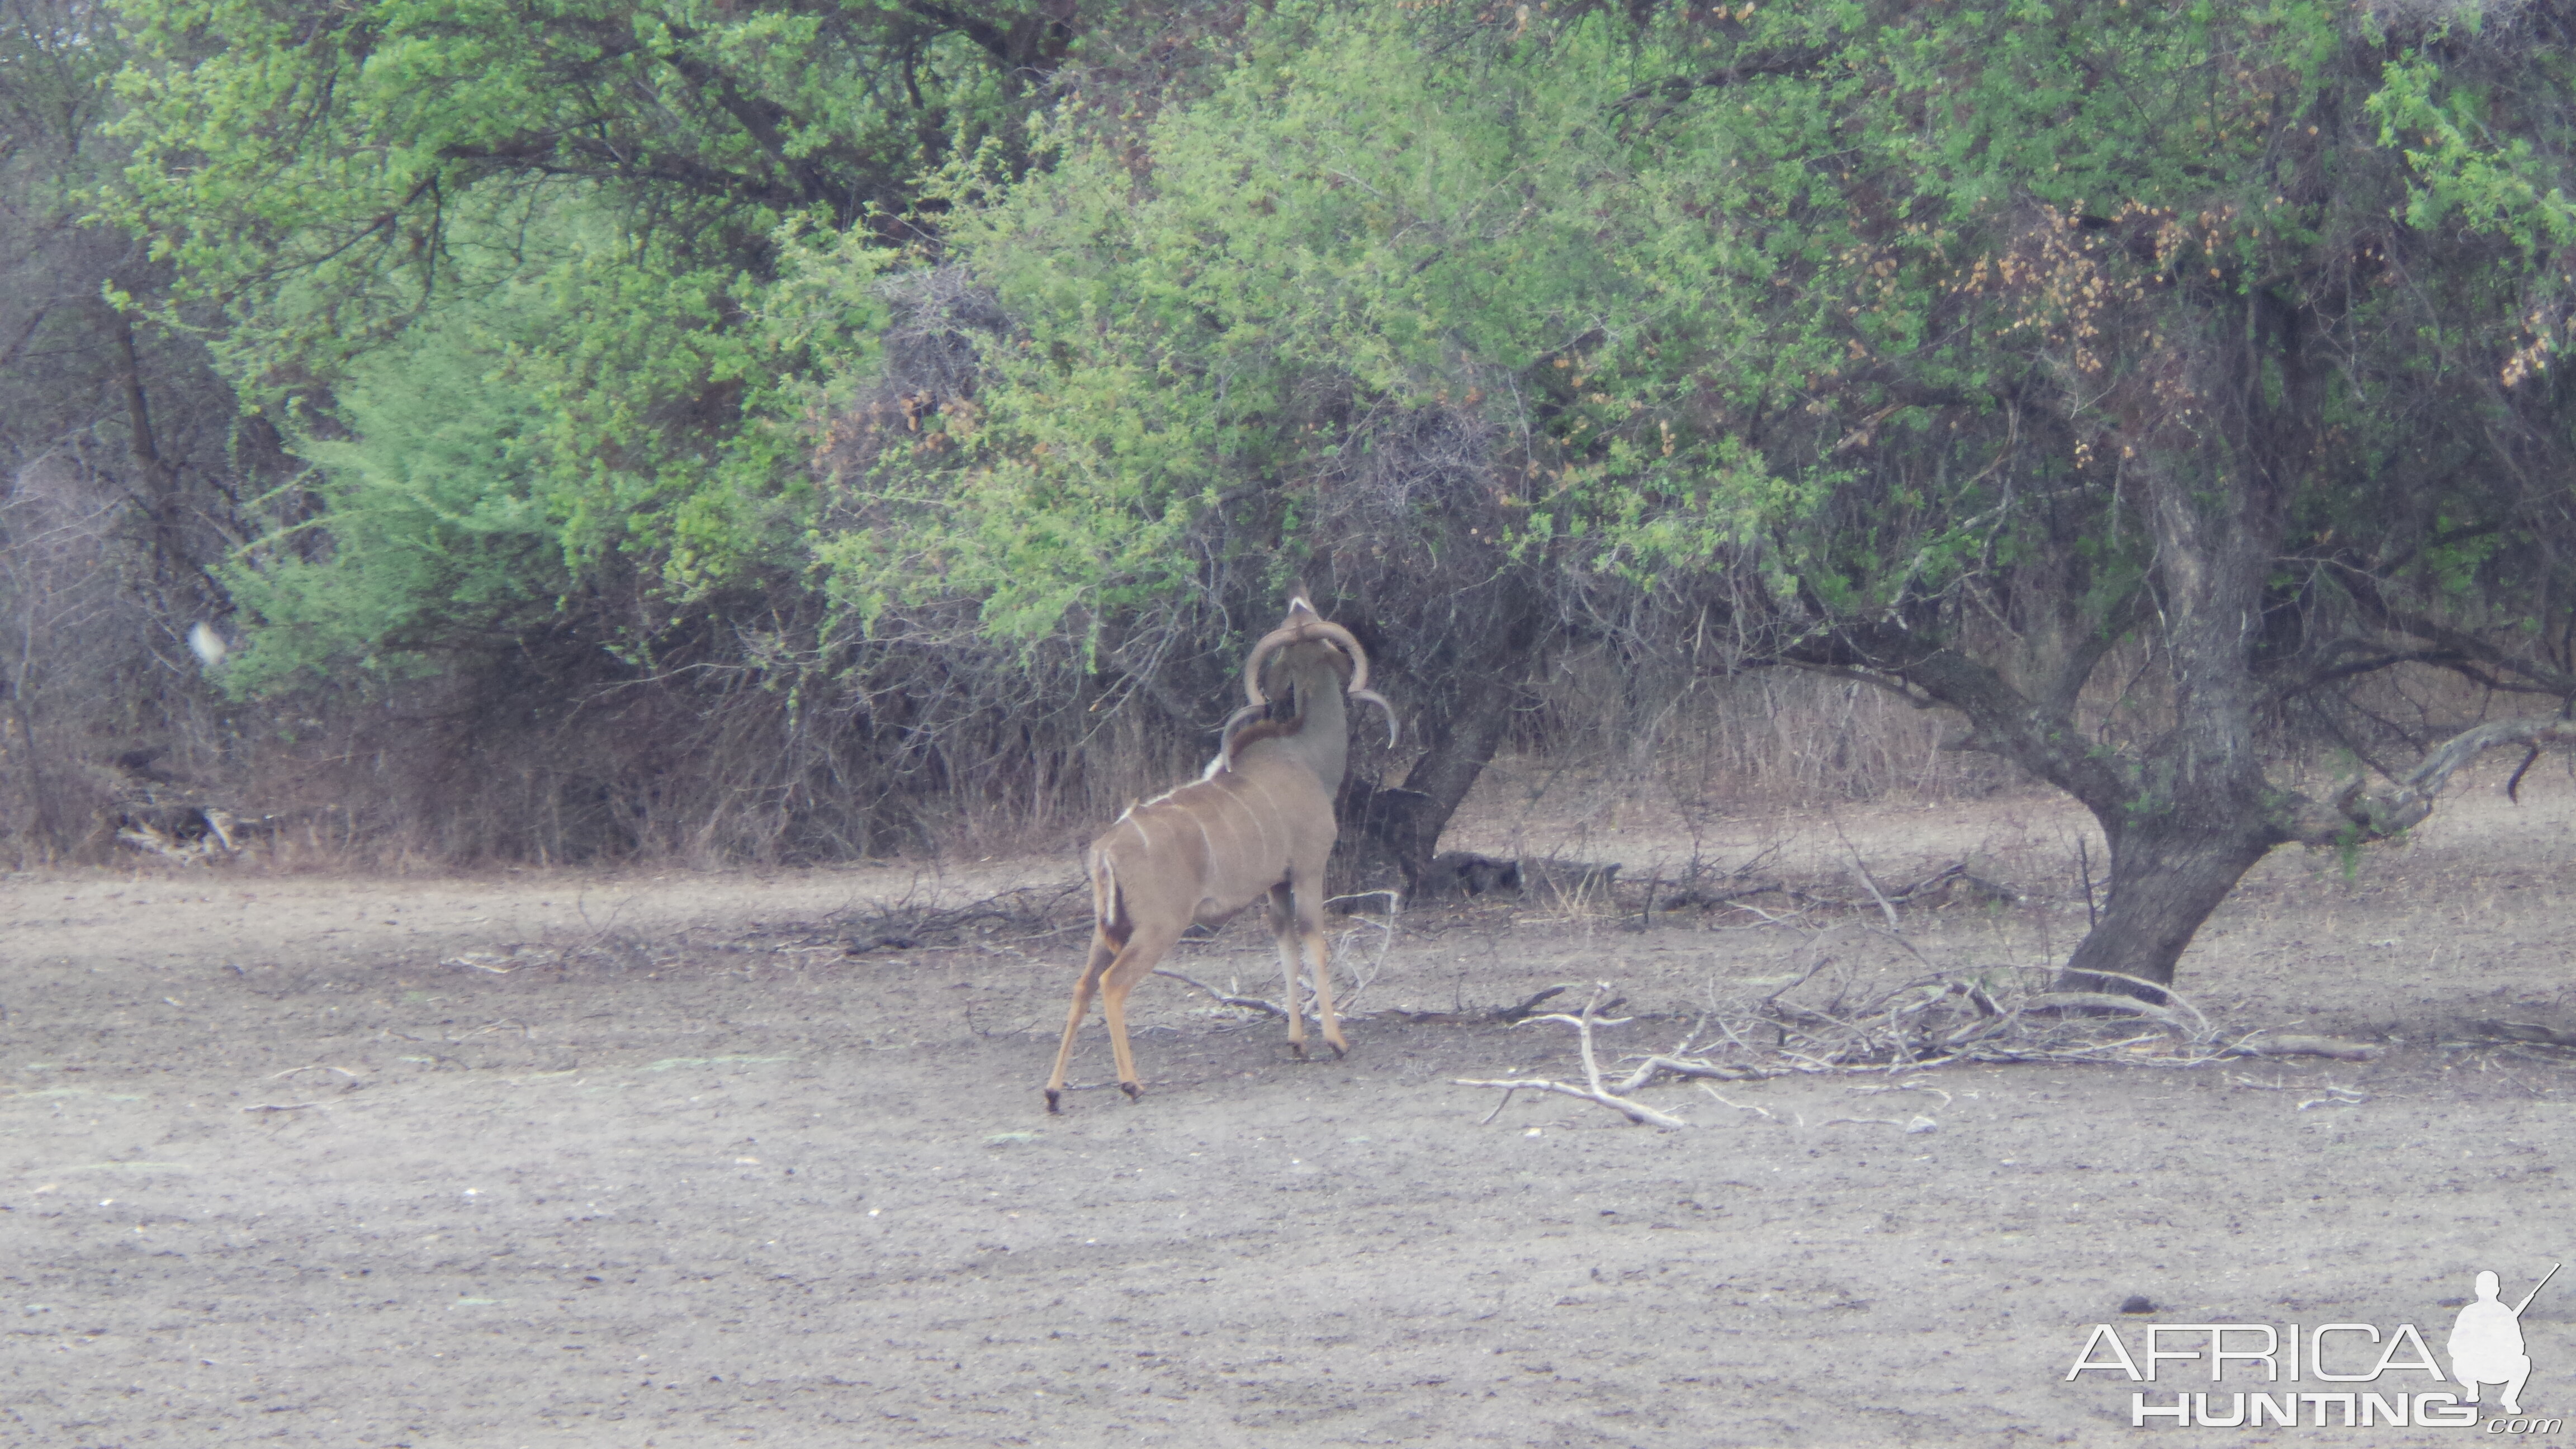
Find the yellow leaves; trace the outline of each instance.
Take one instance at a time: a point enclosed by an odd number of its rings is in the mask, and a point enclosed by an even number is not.
[[[2509,355],[2500,372],[2500,384],[2509,389],[2546,370],[2550,355],[2554,350],[2554,327],[2544,312],[2535,311],[2525,321],[2530,340]]]

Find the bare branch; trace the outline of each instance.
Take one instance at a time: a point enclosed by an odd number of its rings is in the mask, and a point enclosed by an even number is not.
[[[1670,1129],[1690,1126],[1687,1121],[1602,1090],[1594,1090],[1548,1079],[1453,1079],[1453,1085],[1505,1088],[1507,1093],[1519,1090],[1535,1090],[1570,1096],[1609,1107],[1636,1123]],[[1492,1113],[1484,1121],[1494,1120]]]
[[[1286,1018],[1290,1013],[1278,1004],[1262,998],[1240,996],[1221,991],[1191,977],[1167,967],[1157,967],[1152,974],[1173,979],[1200,991],[1225,1006],[1256,1011],[1275,1018]]]
[[[2576,743],[2576,720],[2559,713],[2491,721],[2455,735],[2435,748],[2390,791],[2366,795],[2359,779],[2328,803],[2303,801],[2287,825],[2288,838],[2304,844],[2327,845],[2392,837],[2429,817],[2434,801],[2454,772],[2488,750],[2507,745],[2537,746],[2550,743]]]
[[[2381,1055],[2383,1050],[2376,1045],[2326,1037],[2299,1035],[2270,1036],[2258,1033],[2226,1048],[2223,1054],[2233,1056],[2315,1056],[2348,1061],[2370,1061]]]
[[[1635,1123],[1666,1128],[1688,1127],[1687,1121],[1636,1102],[1604,1087],[1591,1035],[1595,1026],[1621,1024],[1620,1020],[1601,1020],[1595,1013],[1605,1005],[1617,1005],[1609,982],[1600,982],[1578,1017],[1558,1014],[1527,1018],[1532,1021],[1558,1021],[1574,1026],[1577,1032],[1586,1085],[1581,1086],[1545,1079],[1455,1079],[1455,1084],[1504,1088],[1506,1105],[1512,1093],[1526,1089],[1571,1096],[1611,1108]],[[1490,1122],[1500,1112],[1502,1103],[1483,1121]]]

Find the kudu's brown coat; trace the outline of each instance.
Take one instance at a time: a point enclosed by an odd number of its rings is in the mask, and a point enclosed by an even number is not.
[[[1302,596],[1292,601],[1286,621],[1257,644],[1245,667],[1247,706],[1228,721],[1221,753],[1203,777],[1132,808],[1085,853],[1095,903],[1095,933],[1045,1095],[1049,1112],[1058,1111],[1074,1043],[1095,989],[1100,993],[1121,1089],[1132,1099],[1141,1094],[1123,1013],[1126,997],[1193,923],[1217,925],[1265,897],[1286,980],[1291,1050],[1302,1057],[1306,1027],[1299,1005],[1301,964],[1312,975],[1324,1039],[1339,1056],[1347,1050],[1334,1007],[1321,920],[1325,866],[1337,834],[1333,805],[1346,769],[1349,721],[1345,698],[1363,699],[1387,711],[1393,740],[1393,709],[1368,689],[1366,652],[1347,630],[1320,618]],[[1260,677],[1273,650],[1280,656],[1272,672],[1294,695],[1293,719],[1243,721],[1267,708]]]

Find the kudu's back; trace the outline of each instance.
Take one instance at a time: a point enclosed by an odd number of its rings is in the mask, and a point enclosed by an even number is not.
[[[1188,922],[1216,926],[1299,874],[1318,881],[1338,833],[1332,806],[1347,765],[1347,715],[1341,699],[1345,665],[1327,644],[1300,644],[1285,652],[1280,673],[1290,681],[1299,709],[1294,719],[1245,725],[1230,741],[1231,764],[1128,810],[1112,828],[1093,841],[1088,852],[1097,905],[1106,912],[1185,914]]]

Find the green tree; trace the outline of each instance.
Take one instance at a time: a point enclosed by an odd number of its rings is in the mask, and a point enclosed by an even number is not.
[[[97,204],[147,240],[178,288],[135,299],[154,316],[190,315],[241,395],[243,438],[279,438],[280,454],[245,453],[249,521],[223,575],[246,637],[220,675],[231,690],[295,703],[276,748],[395,762],[328,782],[366,827],[442,852],[536,854],[666,848],[841,851],[872,838],[888,788],[842,698],[862,685],[801,577],[810,503],[787,427],[822,348],[850,355],[877,303],[861,286],[778,291],[780,239],[815,227],[863,238],[857,252],[921,241],[936,218],[913,205],[917,175],[965,151],[1013,168],[1064,51],[1106,6],[862,0],[515,0],[315,6],[245,0],[129,0],[118,137],[132,161]]]
[[[241,688],[330,672],[348,659],[423,651],[454,668],[461,653],[504,646],[501,601],[595,599],[599,611],[572,629],[596,644],[648,650],[655,621],[762,566],[794,568],[777,550],[794,489],[756,415],[810,364],[758,320],[782,233],[798,225],[903,227],[914,176],[961,148],[1011,154],[1036,81],[1070,41],[1079,8],[857,3],[738,4],[544,0],[310,6],[245,0],[134,0],[123,8],[140,54],[119,79],[134,158],[111,208],[178,268],[182,296],[221,310],[215,347],[255,415],[290,435],[320,470],[286,492],[235,582],[255,608]],[[420,499],[436,494],[455,512],[549,535],[549,549],[454,552]],[[393,565],[390,529],[402,517],[424,531],[409,542],[438,569]]]
[[[2446,92],[2480,94],[2491,143],[2510,155],[2564,155],[2567,67],[2546,32],[2439,28],[2407,37],[2339,7],[2284,4],[2223,14],[2070,5],[1937,32],[1842,59],[1872,90],[1842,99],[1850,164],[1836,193],[1867,250],[1847,289],[1853,365],[1825,398],[1825,415],[1871,455],[1870,529],[1838,529],[1801,575],[1851,581],[1857,598],[1814,589],[1774,617],[1781,657],[1860,672],[1968,717],[1968,746],[1998,752],[2085,803],[2112,842],[2111,902],[2069,968],[2165,983],[2197,927],[2251,865],[2279,844],[2346,845],[2389,837],[2421,819],[2457,765],[2494,744],[2566,737],[2565,485],[2530,465],[2564,449],[2568,422],[2553,388],[2521,389],[2502,340],[2545,249],[2443,221],[2424,201],[2428,172],[2385,122],[2391,77],[2439,69]],[[2562,706],[2436,739],[2319,799],[2292,788],[2266,760],[2262,730],[2336,683],[2403,662],[2434,663]],[[2136,742],[2114,749],[2077,729],[2072,704],[2111,642],[2126,635],[2150,642],[2165,671],[2170,707]],[[1872,271],[1954,300],[1926,309],[1983,362],[1971,393],[1946,401],[1921,344],[1895,348],[1872,326]],[[1945,493],[1927,523],[1877,548],[1888,506]],[[1985,434],[1965,448],[1869,436],[1929,401],[1917,439]],[[1967,247],[1908,257],[1914,219],[1958,228]],[[1970,409],[2014,424],[2001,438],[1960,416]],[[2011,648],[1980,642],[1981,620],[2004,622]]]
[[[2506,336],[2562,271],[2554,227],[2570,96],[2549,6],[2399,33],[2342,5],[2181,8],[2069,1],[1966,11],[1930,6],[1675,7],[1649,15],[1279,6],[1208,97],[1136,130],[1069,119],[1047,137],[1053,165],[1012,187],[957,171],[950,254],[997,298],[972,386],[919,390],[846,457],[834,493],[852,528],[822,545],[837,591],[863,613],[962,594],[1004,635],[1203,627],[1303,567],[1435,714],[1434,743],[1379,826],[1414,868],[1498,733],[1499,705],[1565,633],[1725,641],[1727,662],[1831,670],[1964,715],[1963,747],[1996,752],[2085,803],[2113,843],[2110,911],[2071,967],[2163,983],[2200,922],[2252,864],[2281,843],[2353,843],[2401,832],[2477,748],[2567,734],[2558,714],[2490,721],[2450,739],[2359,737],[2335,690],[2382,668],[2428,664],[2568,701],[2566,418],[2546,361],[2565,312]],[[2319,800],[2279,776],[2264,747],[2285,729],[2414,753]],[[2081,726],[2078,697],[2124,640],[2149,651],[2165,698],[2116,736]],[[2450,116],[2455,143],[2406,139],[2423,107]]]

